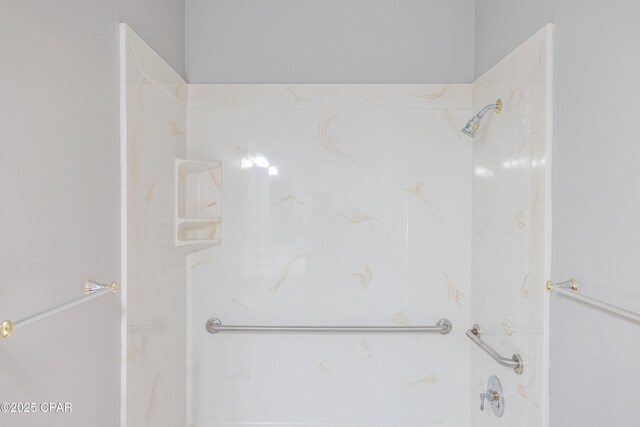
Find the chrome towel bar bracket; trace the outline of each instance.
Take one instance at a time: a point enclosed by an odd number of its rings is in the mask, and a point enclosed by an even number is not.
[[[508,368],[512,368],[517,375],[521,375],[523,372],[523,367],[524,363],[520,354],[516,353],[510,358],[502,356],[498,353],[481,339],[481,330],[478,324],[474,324],[472,329],[467,330],[466,335],[475,343],[495,360],[499,364]]]
[[[206,329],[209,333],[214,334],[226,332],[252,332],[275,333],[352,333],[356,334],[369,333],[439,333],[445,335],[450,333],[452,329],[452,323],[447,319],[441,319],[437,321],[435,326],[253,326],[223,325],[221,321],[217,318],[211,318],[206,323]]]

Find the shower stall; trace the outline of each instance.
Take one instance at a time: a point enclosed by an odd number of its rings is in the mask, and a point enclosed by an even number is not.
[[[121,25],[122,221],[122,425],[167,427],[294,426],[544,426],[548,424],[548,302],[544,284],[549,278],[550,240],[551,67],[552,25],[546,26],[473,83],[449,84],[242,85],[188,84],[127,26]]]

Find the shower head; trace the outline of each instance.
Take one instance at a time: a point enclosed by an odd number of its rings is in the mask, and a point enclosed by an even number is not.
[[[481,118],[481,116],[477,115],[470,119],[461,131],[463,133],[467,135],[472,138],[474,138],[476,130],[478,129]]]
[[[493,109],[498,113],[500,113],[502,109],[502,100],[498,99],[495,104],[490,104],[484,107],[480,112],[467,122],[467,123],[461,131],[463,133],[467,135],[472,138],[474,138],[479,125],[482,118],[487,112]]]

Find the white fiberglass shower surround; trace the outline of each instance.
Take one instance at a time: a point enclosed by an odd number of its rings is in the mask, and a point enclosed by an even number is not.
[[[188,85],[130,29],[121,25],[123,224],[123,331],[122,426],[213,427],[273,425],[304,426],[547,426],[547,299],[543,286],[549,275],[550,203],[551,25],[545,27],[472,84],[351,85]],[[487,110],[472,139],[460,132],[471,116],[500,98],[502,111]],[[215,334],[217,325],[258,328]],[[488,381],[495,374],[504,393],[497,397]],[[498,418],[489,408],[500,396],[503,414]],[[287,332],[259,329],[272,326],[293,327]],[[322,334],[295,328],[321,326]],[[519,367],[509,362],[516,353],[523,362]],[[481,392],[489,401],[480,411]],[[354,332],[332,328],[354,326]]]

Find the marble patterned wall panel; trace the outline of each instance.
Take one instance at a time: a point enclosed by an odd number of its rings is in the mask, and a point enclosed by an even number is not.
[[[397,84],[393,85],[375,84],[360,84],[356,85],[340,84],[267,84],[263,85],[249,84],[189,84],[188,103],[190,109],[202,108],[206,109],[255,108],[294,108],[298,109],[311,108],[365,108],[404,109],[427,108],[458,108],[462,105],[471,105],[471,92],[466,84]]]
[[[189,256],[186,266],[189,290],[189,423],[195,427],[279,425],[302,426],[469,426],[469,350],[463,331],[469,323],[471,228],[471,144],[458,132],[469,115],[469,85],[440,85],[382,86],[339,85],[326,88],[333,98],[323,92],[323,85],[295,86],[293,99],[290,86],[244,86],[235,93],[231,87],[189,87],[189,101],[198,107],[188,109],[188,158],[223,162],[223,244]],[[453,322],[454,332],[449,335],[304,335],[208,334],[203,326],[210,317],[219,317],[225,324],[286,325],[431,325],[444,316]],[[415,95],[427,95],[416,105]]]
[[[123,291],[122,426],[183,427],[186,421],[186,291],[185,255],[178,252],[174,245],[175,190],[174,185],[175,158],[183,158],[186,153],[186,83],[134,33],[121,24],[121,60],[123,85],[122,146],[123,205],[122,244]]]
[[[519,352],[525,360],[524,374],[518,376],[511,369],[500,366],[475,345],[471,344],[471,418],[473,426],[525,426],[538,427],[548,425],[548,350],[547,346],[548,302],[543,285],[549,277],[550,235],[551,72],[551,25],[540,31],[478,79],[473,85],[473,109],[477,111],[501,98],[504,103],[502,113],[489,112],[484,119],[473,143],[473,203],[471,285],[471,320],[481,326],[484,340],[506,357]],[[498,375],[505,390],[506,404],[504,417],[496,418],[489,410],[479,411],[479,394],[485,391],[489,375]]]

